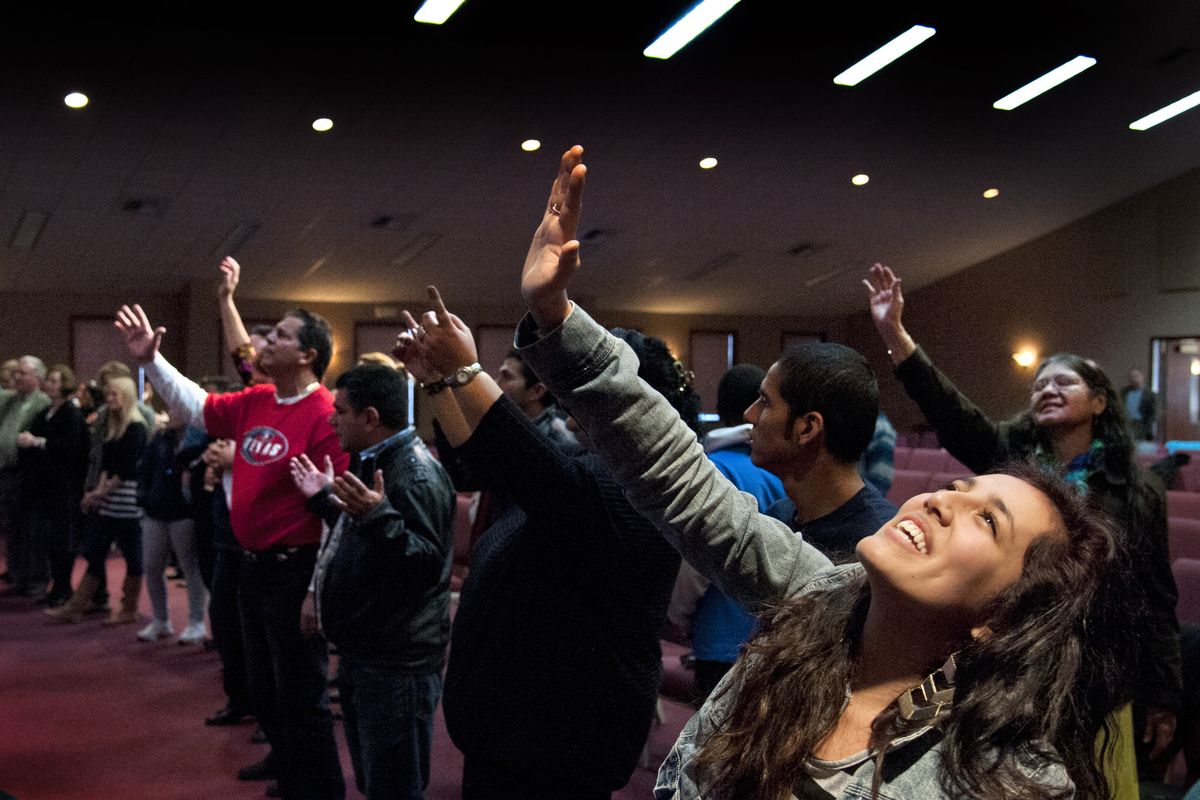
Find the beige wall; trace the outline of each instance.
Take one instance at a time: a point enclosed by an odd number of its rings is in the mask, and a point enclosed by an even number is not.
[[[1018,368],[1010,356],[1022,343],[1034,344],[1043,355],[1065,350],[1098,360],[1120,388],[1133,366],[1148,370],[1152,337],[1200,335],[1200,170],[1195,170],[906,296],[905,320],[912,335],[969,397],[995,418],[1018,412],[1027,405],[1031,371]],[[866,353],[880,373],[884,409],[902,430],[921,420],[918,412],[899,387],[863,305],[865,310],[844,320],[846,341]],[[894,265],[902,277],[904,265]]]
[[[1030,373],[1015,366],[1010,354],[1022,344],[1034,344],[1041,352],[1070,351],[1098,359],[1120,385],[1130,367],[1147,368],[1151,337],[1200,335],[1200,170],[1195,170],[909,295],[906,320],[915,338],[985,411],[999,418],[1019,411],[1026,403]],[[903,431],[921,419],[890,374],[890,367],[865,310],[842,318],[822,320],[773,317],[693,316],[593,310],[603,324],[638,328],[663,338],[686,359],[690,329],[733,330],[738,333],[738,360],[768,365],[777,355],[784,330],[821,332],[864,351],[880,374],[884,408]],[[9,356],[32,352],[51,362],[67,359],[71,315],[109,315],[129,297],[99,294],[0,295],[0,313],[5,321],[2,355]],[[154,322],[169,328],[163,350],[193,376],[221,371],[223,365],[213,287],[202,281],[175,296],[147,295],[138,296]],[[375,305],[423,309],[423,302],[399,299],[370,304],[310,303],[306,306],[330,319],[337,349],[329,375],[344,371],[352,357],[355,322],[375,319]],[[517,303],[507,307],[461,304],[454,309],[472,326],[514,324],[522,311]],[[242,299],[239,304],[245,318],[276,319],[295,304],[285,301]]]

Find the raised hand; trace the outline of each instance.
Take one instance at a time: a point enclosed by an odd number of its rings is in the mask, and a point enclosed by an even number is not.
[[[329,456],[325,456],[325,470],[321,471],[313,463],[306,454],[302,453],[298,456],[290,459],[289,465],[293,481],[299,490],[307,497],[312,497],[328,486],[334,483],[334,470],[332,462]]]
[[[405,364],[405,369],[419,382],[426,385],[442,380],[445,376],[437,372],[427,360],[425,350],[418,338],[423,334],[423,329],[406,309],[402,312],[407,328],[397,336],[397,343],[392,352],[393,356]]]
[[[152,326],[141,306],[136,304],[131,307],[125,304],[117,313],[114,324],[121,334],[131,356],[140,363],[148,363],[153,361],[158,351],[165,328]]]
[[[898,364],[909,356],[915,349],[915,344],[905,329],[902,320],[904,302],[900,280],[888,266],[877,263],[869,269],[869,278],[862,281],[868,290],[871,315],[876,328],[888,349],[894,363]]]
[[[422,347],[425,361],[441,374],[448,375],[461,367],[474,363],[479,359],[471,331],[460,318],[448,311],[436,287],[430,285],[427,289],[432,310],[424,314],[417,337]]]
[[[586,167],[582,162],[583,147],[576,145],[564,153],[542,220],[534,234],[522,273],[522,294],[532,315],[542,330],[550,330],[562,323],[569,313],[570,305],[566,291],[572,278],[580,266],[579,252],[580,244],[575,237],[581,209]]]
[[[901,281],[889,267],[876,263],[869,270],[870,277],[863,281],[869,292],[869,304],[873,320],[877,328],[882,326],[895,327],[902,327],[902,315],[904,303],[901,287]]]
[[[240,279],[240,266],[238,262],[230,256],[226,256],[221,262],[219,266],[221,277],[218,287],[218,297],[221,299],[232,298]]]
[[[370,489],[351,472],[346,472],[336,478],[332,486],[332,492],[342,505],[346,513],[356,517],[363,516],[381,502],[385,493],[383,474],[381,470],[376,470],[374,476],[374,488]]]

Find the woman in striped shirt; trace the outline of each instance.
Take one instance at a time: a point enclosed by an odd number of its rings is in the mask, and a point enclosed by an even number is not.
[[[129,377],[114,377],[108,381],[106,389],[107,418],[101,461],[101,477],[96,487],[84,495],[81,505],[84,511],[96,511],[86,536],[83,554],[88,562],[87,571],[70,602],[47,613],[64,622],[79,622],[87,600],[103,579],[107,554],[114,540],[126,562],[126,575],[123,586],[123,599],[107,621],[111,624],[129,624],[137,621],[137,607],[143,576],[140,518],[144,515],[138,501],[137,469],[147,442],[148,426],[137,406],[135,385]]]

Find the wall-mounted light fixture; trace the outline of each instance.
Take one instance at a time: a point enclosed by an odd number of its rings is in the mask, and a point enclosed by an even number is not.
[[[1038,361],[1038,351],[1031,347],[1026,346],[1022,347],[1012,354],[1012,358],[1017,365],[1022,368],[1029,368],[1034,366]]]

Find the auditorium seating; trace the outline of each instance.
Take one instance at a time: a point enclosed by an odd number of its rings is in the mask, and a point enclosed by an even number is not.
[[[1200,624],[1200,560],[1192,558],[1178,558],[1173,561],[1172,568],[1178,589],[1178,600],[1176,610],[1179,621]]]
[[[1168,490],[1167,495],[1167,508],[1169,517],[1200,520],[1200,492],[1176,490]]]
[[[1168,521],[1169,550],[1171,559],[1200,559],[1200,520],[1174,517],[1170,517]]]

